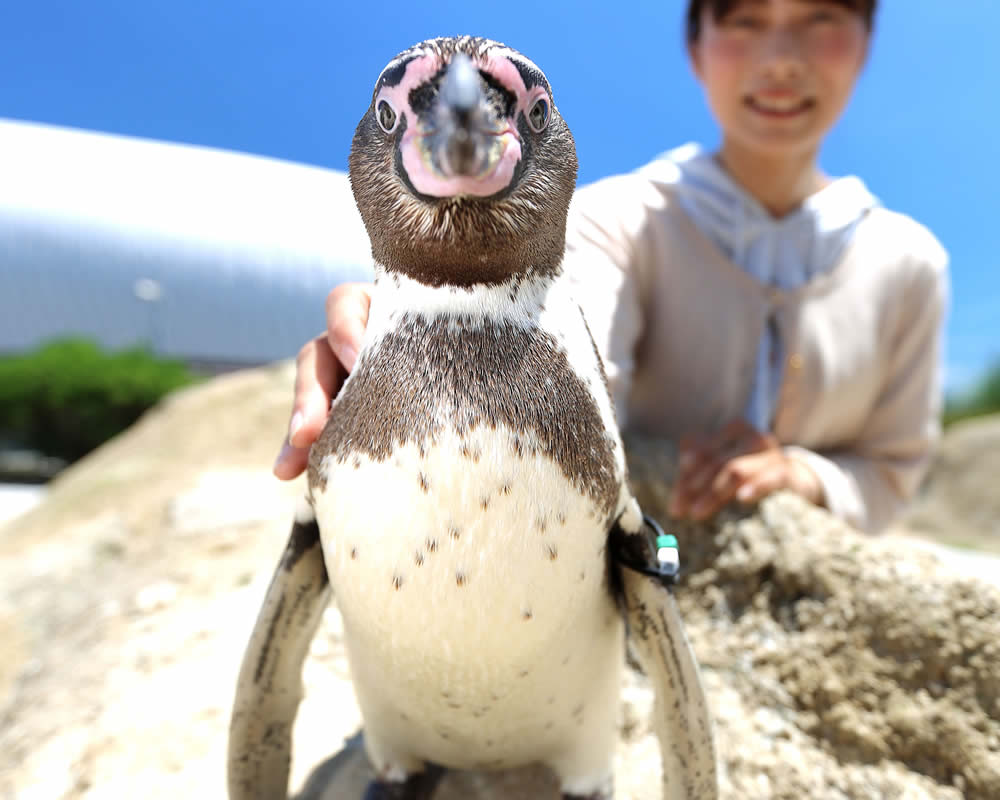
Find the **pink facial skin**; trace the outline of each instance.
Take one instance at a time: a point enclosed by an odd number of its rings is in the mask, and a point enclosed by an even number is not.
[[[376,97],[375,108],[383,99],[388,101],[400,119],[406,118],[406,130],[399,144],[403,166],[414,189],[424,195],[438,198],[465,196],[486,197],[500,192],[509,185],[522,154],[520,137],[516,125],[516,115],[527,111],[538,97],[548,97],[545,89],[539,86],[527,89],[517,69],[502,53],[488,53],[485,59],[474,59],[475,66],[491,75],[517,98],[515,116],[489,134],[493,138],[485,171],[476,176],[455,176],[442,173],[432,163],[424,139],[432,132],[424,129],[417,116],[410,110],[408,98],[411,90],[434,76],[443,67],[439,56],[431,54],[418,57],[407,64],[402,80],[395,86],[382,88]]]

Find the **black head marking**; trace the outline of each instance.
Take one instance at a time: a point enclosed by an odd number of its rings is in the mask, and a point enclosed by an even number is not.
[[[411,53],[411,54],[399,57],[385,69],[375,87],[374,93],[377,94],[380,89],[384,87],[392,87],[398,85],[402,80],[405,74],[407,65],[418,57],[419,53]]]
[[[550,88],[547,80],[540,70],[532,64],[527,63],[515,56],[513,56],[509,59],[518,71],[527,88],[531,88],[540,85],[546,89],[551,94]]]

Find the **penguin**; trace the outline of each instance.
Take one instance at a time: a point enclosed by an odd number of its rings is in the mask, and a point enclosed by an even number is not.
[[[671,596],[638,572],[624,582],[609,549],[610,536],[636,547],[649,525],[628,487],[624,452],[601,358],[563,273],[566,218],[578,171],[575,144],[543,72],[530,59],[500,43],[472,36],[426,40],[397,55],[382,71],[353,139],[349,162],[351,187],[371,241],[375,278],[369,321],[356,365],[333,403],[329,421],[310,452],[307,493],[243,659],[230,733],[229,784],[231,800],[286,797],[291,725],[300,699],[300,669],[324,607],[334,594],[341,612],[352,680],[364,722],[364,747],[376,774],[364,800],[430,798],[444,768],[495,770],[542,762],[555,773],[564,800],[610,800],[625,633],[624,606],[652,663],[651,675],[676,695],[658,700],[666,715],[665,798],[716,798],[715,759],[706,702]]]

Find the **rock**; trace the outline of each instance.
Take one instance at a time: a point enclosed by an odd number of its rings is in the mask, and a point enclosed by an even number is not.
[[[225,738],[239,661],[274,565],[283,547],[301,482],[285,485],[268,477],[287,422],[292,372],[287,365],[224,377],[173,396],[130,430],[59,476],[43,503],[0,532],[0,797],[142,798],[225,797]],[[994,800],[1000,796],[1000,590],[943,568],[934,556],[890,538],[866,538],[792,496],[776,495],[754,510],[728,509],[712,525],[670,524],[680,540],[686,571],[677,595],[704,672],[725,766],[724,797],[734,800],[896,798],[911,800]],[[304,800],[356,797],[370,772],[356,735],[361,721],[349,679],[340,614],[329,608],[303,673],[307,693],[296,724],[292,783]],[[657,800],[658,750],[647,726],[652,694],[642,675],[628,671],[624,681],[616,797],[631,800]],[[530,769],[490,776],[463,772],[450,775],[435,798],[555,798],[555,782],[545,770]],[[673,467],[672,448],[663,441],[629,441],[632,475],[644,508],[662,520]]]
[[[904,527],[931,536],[940,541],[965,547],[986,547],[1000,553],[1000,494],[995,490],[997,477],[1000,472],[1000,414],[969,419],[956,424],[946,431],[918,497],[904,519]]]

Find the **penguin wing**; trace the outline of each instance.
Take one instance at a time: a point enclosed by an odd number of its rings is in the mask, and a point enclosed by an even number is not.
[[[295,520],[285,549],[271,581],[247,647],[239,674],[228,743],[228,787],[230,800],[273,800],[286,798],[290,763],[292,729],[302,695],[301,669],[332,593],[323,556],[318,525],[314,518]]]
[[[712,719],[693,648],[687,638],[672,590],[673,574],[657,564],[656,551],[664,537],[655,522],[643,516],[639,529],[627,531],[622,524],[631,521],[631,515],[624,515],[612,529],[609,542],[615,572],[614,579],[621,604],[625,610],[629,640],[655,690],[654,725],[660,744],[663,772],[662,800],[717,800],[719,796],[719,774]]]

